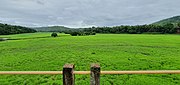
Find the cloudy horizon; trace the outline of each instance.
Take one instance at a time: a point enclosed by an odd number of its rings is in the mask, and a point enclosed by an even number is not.
[[[25,26],[30,27],[51,26],[55,26],[56,25],[60,26],[75,27],[80,27],[101,26],[107,26],[128,25],[137,25],[148,24],[167,18],[180,15],[180,10],[178,10],[180,1],[178,0],[172,0],[174,1],[166,0],[167,1],[161,0],[134,0],[136,1],[128,0],[50,0],[0,0],[1,1],[0,6],[0,23],[5,23],[9,24]]]

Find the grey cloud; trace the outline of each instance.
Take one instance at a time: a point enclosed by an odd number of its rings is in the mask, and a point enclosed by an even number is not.
[[[46,4],[42,1],[40,0],[35,1],[39,4],[43,5]]]
[[[50,0],[0,0],[1,1],[0,6],[0,22],[2,22],[27,26],[38,26],[59,25],[63,25],[71,27],[77,27],[98,26],[105,26],[126,25],[147,24],[152,23],[161,19],[167,18],[172,16],[179,15],[180,11],[179,9],[178,11],[180,1],[178,0],[172,0],[174,1],[166,0]]]

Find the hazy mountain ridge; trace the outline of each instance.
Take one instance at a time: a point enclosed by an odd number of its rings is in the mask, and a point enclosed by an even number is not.
[[[61,26],[50,26],[48,27],[41,27],[31,28],[34,29],[37,31],[44,32],[61,32],[69,30],[70,30],[72,29],[67,27]]]

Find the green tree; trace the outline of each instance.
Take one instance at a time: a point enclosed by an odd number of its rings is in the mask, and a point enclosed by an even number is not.
[[[56,32],[55,34],[54,32],[50,35],[53,37],[57,37],[58,36]]]
[[[178,22],[177,26],[180,28],[180,22]]]

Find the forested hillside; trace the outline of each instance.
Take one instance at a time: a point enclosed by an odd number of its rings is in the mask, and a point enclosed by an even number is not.
[[[173,23],[171,24],[177,25],[180,21],[180,16],[175,16],[173,17],[161,20],[157,22],[156,22],[152,24],[159,25],[164,25],[168,23]]]
[[[14,34],[27,33],[32,33],[36,32],[36,30],[25,27],[19,26],[17,26],[5,24],[0,23],[0,35],[5,35]]]

